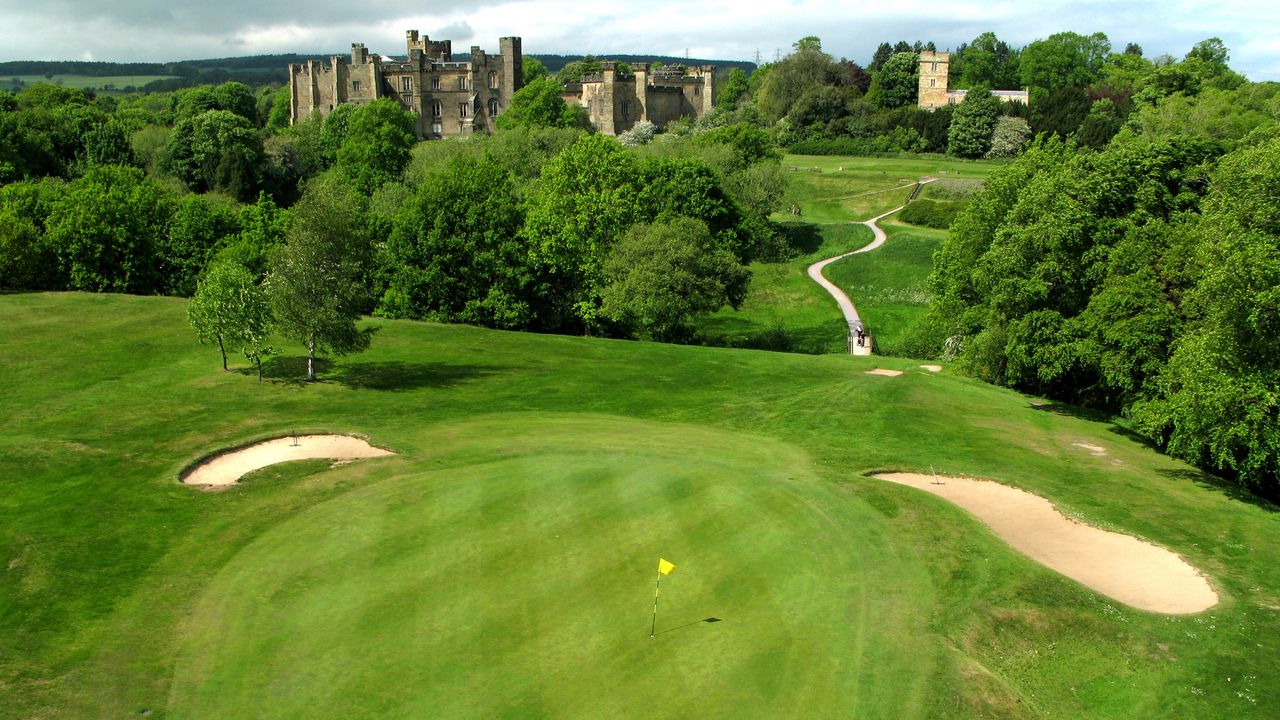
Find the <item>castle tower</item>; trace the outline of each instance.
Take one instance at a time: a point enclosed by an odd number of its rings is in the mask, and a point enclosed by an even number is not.
[[[918,107],[925,109],[933,110],[948,104],[949,53],[943,52],[924,51],[919,54],[919,82]]]
[[[502,60],[502,76],[500,80],[500,103],[503,108],[508,107],[512,97],[523,86],[522,75],[522,53],[520,37],[504,37],[499,40],[500,53]]]

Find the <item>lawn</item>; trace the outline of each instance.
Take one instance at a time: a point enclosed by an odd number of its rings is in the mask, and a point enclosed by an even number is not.
[[[301,384],[301,348],[285,340],[262,385],[245,366],[221,373],[216,349],[194,342],[181,300],[82,294],[1,295],[0,373],[7,379],[0,415],[0,714],[10,717],[518,717],[1273,718],[1280,708],[1280,517],[1275,508],[1219,489],[1213,479],[1153,451],[1111,423],[952,375],[926,373],[907,360],[789,354],[500,332],[460,326],[382,320],[370,352],[321,363],[322,383]],[[1223,601],[1205,614],[1171,617],[1135,611],[1098,595],[1015,552],[969,516],[932,495],[864,477],[870,471],[931,469],[1006,481],[1046,497],[1072,516],[1165,545],[1205,572]],[[262,437],[324,431],[360,433],[399,455],[340,466],[310,461],[265,468],[224,492],[203,492],[177,483],[180,470],[207,453]],[[657,557],[678,565],[663,583],[657,637],[648,634]],[[905,371],[897,378],[866,375],[875,366]]]
[[[175,78],[170,75],[148,75],[92,76],[72,74],[55,74],[50,77],[42,75],[32,75],[0,76],[0,85],[8,86],[14,80],[18,80],[27,86],[44,83],[62,86],[73,89],[120,90],[129,86],[140,88],[153,81]]]

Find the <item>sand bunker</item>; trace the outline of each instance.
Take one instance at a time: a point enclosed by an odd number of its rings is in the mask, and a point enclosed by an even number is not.
[[[877,368],[872,370],[866,371],[866,374],[894,377],[902,375],[902,372],[894,370]]]
[[[347,460],[394,455],[392,452],[371,446],[367,441],[356,437],[340,435],[304,435],[273,439],[214,456],[194,467],[180,479],[186,484],[214,487],[232,485],[245,474],[277,463],[306,459],[320,459]]]
[[[874,477],[924,490],[947,499],[977,516],[1012,546],[1036,560],[1108,597],[1142,610],[1172,614],[1197,613],[1218,604],[1218,596],[1196,570],[1173,552],[1131,536],[1103,530],[1070,519],[1059,513],[1045,498],[992,481],[902,473],[886,473]]]
[[[935,373],[941,372],[943,368],[939,365],[929,364],[925,364],[918,367],[930,372]]]

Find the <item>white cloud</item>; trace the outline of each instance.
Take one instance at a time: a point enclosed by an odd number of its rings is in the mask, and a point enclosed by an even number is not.
[[[800,36],[818,35],[830,53],[864,63],[881,41],[932,40],[942,47],[953,47],[989,29],[1015,46],[1062,31],[1106,32],[1116,48],[1137,41],[1150,56],[1167,53],[1180,57],[1198,40],[1217,35],[1232,49],[1232,66],[1258,79],[1280,79],[1274,27],[1280,26],[1280,5],[1239,0],[1135,0],[1127,3],[1104,0],[1046,0],[1033,6],[1013,1],[952,0],[941,15],[936,1],[904,0],[895,3],[853,4],[843,0],[793,0],[753,7],[726,0],[680,3],[658,0],[642,3],[602,0],[586,3],[557,0],[455,0],[426,13],[406,13],[403,0],[311,0],[304,4],[266,0],[44,0],[0,0],[0,59],[69,59],[89,54],[99,59],[152,61],[212,57],[230,54],[301,52],[345,54],[352,42],[364,42],[376,53],[403,54],[406,28],[496,51],[499,36],[521,35],[527,53],[654,53],[743,60],[785,53]]]

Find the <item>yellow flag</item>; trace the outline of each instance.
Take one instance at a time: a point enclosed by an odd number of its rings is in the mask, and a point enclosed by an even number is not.
[[[670,575],[676,568],[676,566],[670,562],[660,558],[657,571],[663,575]]]

